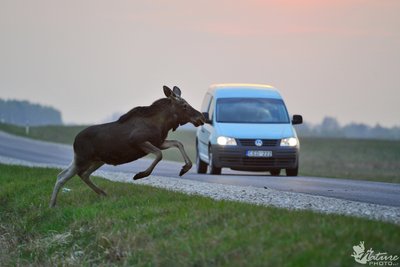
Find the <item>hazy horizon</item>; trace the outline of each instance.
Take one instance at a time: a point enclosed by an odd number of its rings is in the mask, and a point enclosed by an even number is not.
[[[306,119],[305,118],[303,122],[309,126],[314,127],[320,125],[325,119],[329,119],[333,118],[339,125],[341,127],[352,124],[362,124],[366,125],[370,127],[375,127],[380,126],[388,128],[399,128],[400,125],[395,125],[387,126],[379,124],[380,123],[372,124],[364,123],[356,121],[351,121],[347,123],[340,123],[336,117],[327,115],[326,116],[322,116],[321,121],[311,122]],[[63,119],[62,124],[68,126],[81,125],[112,122],[118,120],[119,117],[130,110],[120,112],[114,112],[110,114],[106,117],[95,122],[83,123],[75,122],[73,121],[69,122],[64,120],[61,112],[62,121]],[[29,102],[29,100],[19,99],[5,99],[11,101],[17,100],[15,101],[27,101],[31,104],[38,105],[49,108],[53,108],[60,111],[57,107],[50,105],[41,103]],[[189,123],[179,128],[184,128],[189,129],[196,128],[191,124]]]
[[[198,2],[160,0],[151,2],[109,1],[40,1],[2,0],[0,4],[0,98],[25,100],[55,107],[62,112],[64,122],[83,124],[102,122],[117,112],[124,113],[136,106],[148,105],[163,96],[162,85],[179,86],[185,99],[196,108],[200,108],[202,97],[210,84],[231,82],[271,84],[280,90],[291,114],[302,114],[307,122],[317,124],[326,116],[335,117],[342,125],[354,122],[373,126],[378,123],[385,127],[400,126],[400,89],[400,0],[341,0],[337,1],[295,0],[202,1]]]

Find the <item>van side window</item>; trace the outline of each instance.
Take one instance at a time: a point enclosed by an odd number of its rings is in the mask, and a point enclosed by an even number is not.
[[[213,115],[215,107],[215,103],[214,98],[211,97],[211,99],[208,111],[210,119],[212,120],[213,119]]]
[[[212,96],[211,95],[207,93],[204,98],[202,104],[201,108],[201,112],[208,112],[210,105]]]

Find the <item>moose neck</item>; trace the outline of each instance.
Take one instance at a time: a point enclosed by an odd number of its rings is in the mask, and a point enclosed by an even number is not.
[[[162,138],[167,138],[168,133],[171,129],[175,130],[179,125],[178,115],[174,106],[171,102],[171,100],[167,98],[163,98],[156,101],[150,106],[147,109],[146,113],[150,114],[151,119],[156,126],[159,130],[161,132]]]
[[[162,133],[162,135],[166,137],[171,129],[174,131],[179,127],[178,114],[176,114],[176,112],[173,107],[169,108],[168,108],[161,113],[162,114],[160,117],[160,125],[159,123]]]
[[[150,106],[141,107],[137,107],[133,109],[127,113],[121,116],[118,121],[120,123],[135,124],[138,118],[146,118],[148,124],[152,124],[152,127],[156,127],[164,140],[167,137],[169,130],[173,129],[174,131],[179,125],[179,115],[176,111],[174,106],[169,98],[164,98],[156,101]]]

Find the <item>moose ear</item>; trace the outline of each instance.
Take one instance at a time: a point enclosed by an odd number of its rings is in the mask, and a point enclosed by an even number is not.
[[[174,94],[179,97],[181,96],[181,90],[176,86],[174,86],[173,89]]]
[[[170,97],[173,93],[173,92],[169,87],[164,85],[163,87],[164,93],[166,97]]]

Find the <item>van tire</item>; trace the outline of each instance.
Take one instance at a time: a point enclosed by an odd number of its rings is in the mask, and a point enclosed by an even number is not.
[[[294,167],[296,168],[286,169],[286,175],[288,176],[295,177],[293,176],[298,176],[298,166]]]
[[[276,170],[271,170],[270,172],[271,176],[279,176],[281,171],[281,169],[274,169]]]
[[[207,164],[203,161],[201,159],[197,151],[196,156],[196,169],[198,174],[205,174],[207,171]]]
[[[215,175],[220,175],[221,173],[221,169],[223,168],[219,168],[214,166],[213,157],[212,149],[213,148],[209,147],[209,173]]]

